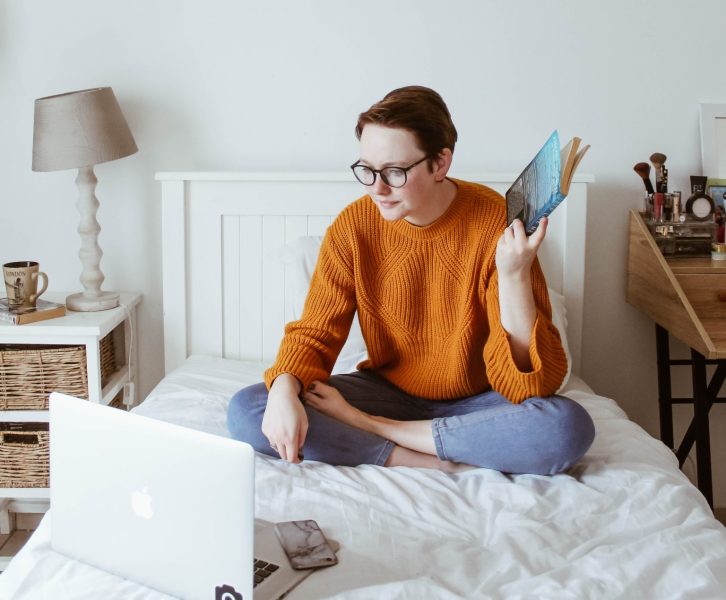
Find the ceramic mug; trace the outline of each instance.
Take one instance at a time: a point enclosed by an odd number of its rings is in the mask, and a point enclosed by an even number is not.
[[[3,272],[9,307],[14,308],[30,308],[35,307],[37,298],[47,290],[48,280],[46,273],[39,271],[39,263],[31,261],[6,262],[3,266]],[[42,287],[38,292],[38,279],[42,279],[43,283]]]

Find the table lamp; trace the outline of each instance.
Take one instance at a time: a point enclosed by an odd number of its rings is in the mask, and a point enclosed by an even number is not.
[[[66,298],[66,305],[69,310],[87,312],[105,310],[119,306],[119,293],[100,291],[104,276],[100,269],[102,252],[98,242],[100,227],[96,219],[99,202],[95,195],[96,179],[93,166],[134,154],[138,149],[112,89],[108,87],[101,87],[35,99],[33,154],[32,171],[51,171],[78,168],[77,184],[79,191],[77,206],[80,216],[78,231],[82,241],[79,256],[83,267],[80,280],[84,288],[83,292],[72,294]]]

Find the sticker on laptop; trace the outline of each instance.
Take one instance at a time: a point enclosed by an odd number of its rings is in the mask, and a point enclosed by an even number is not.
[[[243,595],[235,590],[235,588],[226,584],[221,586],[216,586],[215,591],[215,600],[243,600]]]

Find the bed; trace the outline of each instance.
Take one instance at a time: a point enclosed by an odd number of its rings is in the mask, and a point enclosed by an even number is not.
[[[480,468],[453,475],[416,468],[337,467],[311,462],[293,466],[261,455],[257,459],[256,516],[272,521],[312,518],[341,545],[338,566],[314,574],[291,593],[291,599],[466,598],[726,598],[726,529],[714,518],[704,498],[680,471],[673,453],[628,418],[614,400],[597,396],[580,377],[587,177],[576,180],[568,200],[554,213],[541,259],[548,281],[556,324],[565,335],[571,368],[562,392],[582,405],[596,422],[596,440],[583,459],[567,472],[554,476],[508,475]],[[336,213],[361,190],[343,174],[247,173],[161,173],[162,201],[165,377],[135,412],[220,435],[228,435],[225,422],[227,401],[240,387],[260,381],[263,370],[275,356],[284,323],[297,315],[322,232]],[[0,580],[0,598],[91,598],[155,600],[166,596],[55,554],[49,547],[50,512]],[[340,372],[351,368],[365,350],[353,330],[335,368]],[[463,173],[460,178],[483,182],[502,192],[514,177]],[[202,510],[214,510],[214,496]]]

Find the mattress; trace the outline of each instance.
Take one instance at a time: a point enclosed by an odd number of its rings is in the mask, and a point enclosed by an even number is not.
[[[338,566],[316,572],[291,593],[292,600],[327,598],[344,599],[562,598],[685,599],[726,598],[726,529],[714,519],[702,495],[679,470],[673,453],[630,420],[613,400],[595,395],[583,381],[573,376],[565,393],[592,414],[597,433],[593,446],[576,467],[556,476],[508,475],[480,468],[453,475],[427,469],[331,466],[313,462],[293,465],[259,455],[257,459],[256,516],[272,521],[313,518],[341,544]],[[49,546],[51,511],[0,579],[0,599],[111,599],[158,600],[167,596],[58,555]],[[226,436],[225,415],[228,399],[237,389],[260,380],[263,365],[193,355],[181,368],[167,376],[134,412]]]

